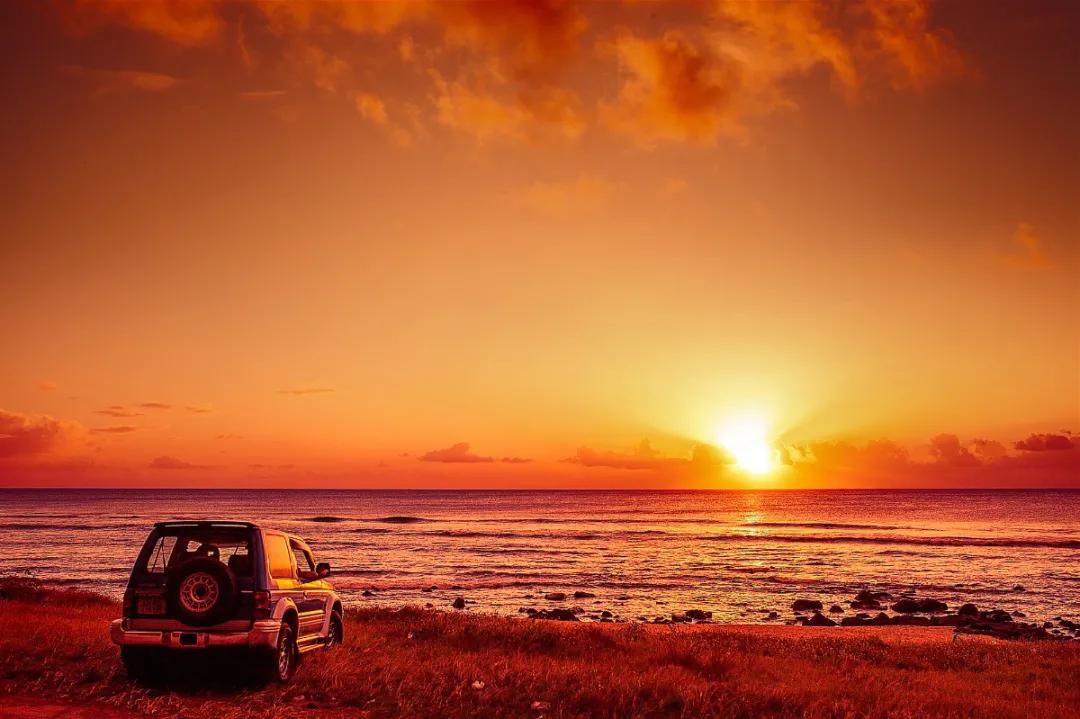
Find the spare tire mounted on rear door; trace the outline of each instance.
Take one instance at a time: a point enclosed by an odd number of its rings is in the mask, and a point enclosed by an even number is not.
[[[219,623],[229,618],[236,606],[238,594],[235,576],[227,566],[216,559],[205,557],[199,557],[188,560],[169,573],[167,580],[166,595],[170,613],[186,624],[193,626],[206,626]]]

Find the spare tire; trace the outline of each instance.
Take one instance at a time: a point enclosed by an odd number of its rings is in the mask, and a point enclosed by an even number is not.
[[[187,625],[196,626],[206,626],[220,623],[230,618],[237,604],[238,594],[235,576],[226,565],[217,560],[202,556],[185,562],[168,575],[166,589],[166,599],[170,615]]]

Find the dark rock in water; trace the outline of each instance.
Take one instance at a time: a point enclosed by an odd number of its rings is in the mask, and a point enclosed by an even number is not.
[[[856,616],[845,617],[841,619],[840,624],[842,626],[858,626],[870,623],[869,622],[867,617],[858,615]]]
[[[458,585],[454,585],[449,588],[453,591],[458,591],[462,590],[462,587]]]
[[[971,603],[965,603],[958,609],[958,614],[962,616],[977,616],[979,612],[978,611],[977,606]]]
[[[577,599],[590,598],[595,598],[595,594],[585,591],[579,591],[581,590],[573,592],[573,597]]]
[[[937,600],[927,598],[921,599],[916,599],[904,598],[895,603],[890,607],[897,612],[907,614],[920,612],[920,613],[944,611],[948,608],[946,604]]]
[[[452,605],[453,609],[464,609],[466,604],[464,597],[458,597],[453,600]]]
[[[807,626],[837,626],[836,622],[830,619],[819,612],[816,612],[808,619],[803,620],[803,624]]]
[[[699,609],[690,609],[685,612],[685,615],[690,619],[698,621],[703,621],[712,618],[712,612]]]
[[[675,623],[685,623],[690,621],[685,613],[672,613],[670,622]]]
[[[544,595],[544,599],[551,601],[562,601],[566,599],[566,594],[562,592],[552,592]]]
[[[979,621],[958,628],[957,632],[962,633],[986,635],[1001,639],[1016,640],[1052,640],[1060,638],[1047,631],[1045,627],[1041,627],[1035,624],[1030,624],[1010,622],[993,622]]]
[[[533,615],[538,613],[538,610],[534,608],[530,607],[525,609],[525,613],[530,614],[528,615]]]
[[[612,618],[613,616],[612,612],[611,612],[607,610],[603,610],[600,614],[601,618]],[[640,619],[645,620],[644,616]]]
[[[308,519],[308,521],[312,522],[321,523],[336,523],[348,521],[344,518],[335,516],[316,516]]]
[[[881,609],[882,607],[881,603],[875,599],[865,599],[863,600],[857,599],[849,602],[850,607],[854,609]]]
[[[843,613],[843,608],[838,605],[834,604],[829,608],[829,612],[835,614],[839,613]]]
[[[1024,592],[1026,588],[1022,585],[1018,585],[1013,586],[1013,590],[1019,592]]]
[[[855,601],[866,602],[872,601],[875,602],[892,599],[892,595],[887,592],[881,591],[877,592],[865,589],[858,592],[855,597]]]
[[[437,588],[436,586],[432,585],[433,586],[426,587],[421,589],[422,592],[431,592],[436,590]]]
[[[412,516],[386,516],[388,517],[377,518],[371,521],[392,524],[403,524],[420,523],[429,521],[423,518]]]
[[[434,606],[432,603],[428,602],[429,603],[425,603],[425,608],[433,608]]]
[[[570,611],[576,615],[584,614],[585,613],[585,609],[581,607],[577,606],[570,608]]]
[[[1027,616],[1026,613],[1017,610],[1012,613],[1013,617],[1017,617],[1024,618]]]
[[[968,623],[971,621],[970,617],[962,615],[947,615],[945,616],[934,616],[930,621],[933,626],[960,626]]]
[[[779,615],[776,611],[770,611],[767,616],[768,619],[777,619]]]
[[[1053,628],[1053,623],[1048,621],[1043,623],[1043,625],[1042,625],[1044,629],[1049,629]]]
[[[980,612],[978,616],[981,620],[994,623],[1003,623],[1012,622],[1012,616],[1006,611],[998,609],[988,611]]]
[[[817,600],[803,599],[796,599],[791,606],[794,611],[802,611],[821,610],[823,606],[822,602]]]
[[[542,610],[530,615],[531,618],[544,620],[567,621],[576,622],[580,621],[577,615],[571,610],[563,608],[555,608]]]
[[[365,589],[361,594],[361,596],[366,597],[370,597],[374,596],[374,592],[373,591],[369,589]]]
[[[869,620],[868,624],[875,626],[883,626],[891,624],[891,619],[888,615],[883,612],[881,612],[873,618]]]

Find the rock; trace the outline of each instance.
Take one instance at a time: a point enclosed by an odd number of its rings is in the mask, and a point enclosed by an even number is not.
[[[915,599],[905,598],[894,603],[891,607],[894,611],[905,614],[916,613],[937,612],[947,610],[947,604],[936,600],[927,598],[921,599]]]
[[[432,608],[434,607],[433,603],[429,602],[428,602],[426,603],[425,604],[425,608]]]
[[[834,604],[829,608],[829,612],[834,614],[843,613],[843,608],[838,605]]]
[[[458,591],[462,590],[462,587],[458,585],[454,585],[449,588],[453,591]]]
[[[856,601],[867,602],[878,602],[891,599],[892,595],[887,592],[881,591],[875,592],[867,589],[863,589],[856,594],[855,599]]]
[[[1027,618],[1026,617],[1026,613],[1017,610],[1012,613],[1013,617]]]
[[[802,611],[821,610],[823,606],[822,602],[817,600],[803,599],[796,599],[792,604],[792,609],[797,612]]]
[[[802,620],[805,626],[837,626],[836,622],[830,619],[819,612],[815,612],[809,619]]]
[[[361,594],[361,596],[366,597],[370,597],[374,596],[374,592],[369,589],[365,589]]]
[[[451,606],[455,609],[464,609],[466,604],[464,597],[456,597],[453,601]]]
[[[988,611],[980,612],[978,616],[983,621],[994,623],[1005,623],[1012,622],[1012,616],[1006,611],[998,609]]]
[[[603,610],[600,614],[601,618],[612,618],[613,616],[612,612],[611,612],[607,610]],[[645,619],[644,617],[640,618],[644,621]]]
[[[965,603],[958,609],[958,614],[962,616],[977,616],[979,613],[977,608],[975,604],[969,603]]]
[[[577,606],[570,608],[571,612],[576,615],[584,614],[585,613],[585,609],[581,607]]]
[[[868,624],[875,626],[883,626],[891,624],[891,619],[888,615],[881,611],[879,614],[869,620]]]
[[[699,609],[690,609],[685,612],[685,615],[690,619],[698,621],[704,621],[712,618],[712,612]]]
[[[585,591],[579,591],[574,591],[573,596],[576,599],[595,598],[595,594]]]
[[[551,601],[562,601],[566,599],[566,594],[562,592],[552,592],[544,595],[544,599]]]
[[[770,611],[767,616],[768,619],[777,619],[779,615],[778,616],[778,612],[774,611]]]
[[[1053,623],[1048,621],[1043,623],[1043,625],[1042,625],[1044,629],[1049,629],[1053,628]]]
[[[580,621],[577,615],[573,613],[570,609],[562,608],[554,608],[541,610],[530,614],[530,618],[543,620],[566,621],[576,622]]]
[[[1026,588],[1022,585],[1018,585],[1013,586],[1013,590],[1019,592],[1024,592]]]
[[[955,627],[964,625],[970,622],[970,618],[968,616],[958,615],[948,615],[944,616],[935,616],[930,619],[930,623],[934,626],[951,626]]]
[[[685,623],[690,621],[685,613],[672,613],[671,618],[671,622],[676,623]]]
[[[866,600],[854,600],[848,603],[852,609],[881,609],[882,605],[879,601],[872,599]]]

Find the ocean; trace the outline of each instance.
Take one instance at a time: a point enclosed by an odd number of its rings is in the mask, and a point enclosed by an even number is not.
[[[811,598],[844,606],[862,587],[893,592],[911,591],[955,605],[965,602],[1027,614],[1027,621],[1080,616],[1080,490],[970,491],[492,491],[0,490],[0,574],[18,574],[120,596],[135,557],[153,521],[188,518],[245,519],[300,535],[313,546],[318,559],[331,562],[336,587],[349,605],[448,607],[458,595],[468,599],[469,611],[517,615],[524,607],[581,606],[590,617],[605,609],[622,619],[654,618],[697,607],[712,612],[715,621],[747,623],[789,621],[794,598]],[[569,600],[557,604],[542,598],[548,592],[567,592]],[[572,599],[574,591],[590,592],[596,597]]]

